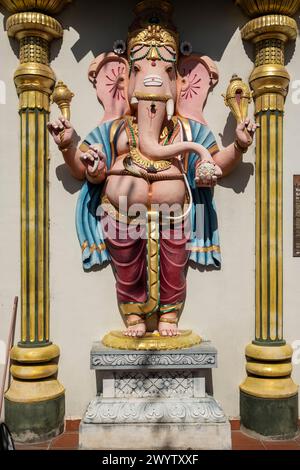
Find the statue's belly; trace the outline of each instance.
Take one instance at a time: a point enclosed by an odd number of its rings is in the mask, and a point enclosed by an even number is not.
[[[134,204],[142,204],[146,206],[149,204],[150,191],[151,189],[151,204],[162,204],[164,203],[169,205],[178,204],[183,205],[185,198],[185,183],[181,180],[168,180],[158,181],[151,183],[151,186],[142,178],[124,175],[110,175],[108,179],[105,190],[106,195],[110,201],[115,207],[119,207],[120,203],[120,197],[127,197],[127,206],[129,207]],[[176,174],[180,175],[180,170],[176,167],[172,165],[170,169],[163,172],[159,172],[160,175],[167,174]],[[113,170],[124,170],[122,159],[118,159],[113,167]]]

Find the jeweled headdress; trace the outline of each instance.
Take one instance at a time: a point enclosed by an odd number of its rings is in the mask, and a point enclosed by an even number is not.
[[[162,60],[173,63],[177,63],[179,38],[175,27],[172,22],[171,17],[173,11],[173,7],[169,1],[151,0],[145,0],[138,3],[135,9],[136,18],[130,28],[128,36],[128,53],[129,61],[131,65],[135,62],[147,58],[150,60]],[[146,53],[144,49],[142,54],[137,54],[146,46],[147,48]]]

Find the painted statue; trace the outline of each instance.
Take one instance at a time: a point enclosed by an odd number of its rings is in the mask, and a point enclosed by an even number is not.
[[[179,38],[171,19],[171,6],[168,1],[145,0],[137,5],[135,19],[129,30],[127,43],[116,40],[113,52],[103,53],[92,62],[88,76],[105,111],[101,123],[91,131],[78,148],[78,135],[69,121],[62,117],[47,125],[74,178],[85,181],[78,200],[76,217],[78,237],[81,245],[84,268],[89,269],[96,265],[111,264],[115,276],[118,305],[127,327],[124,336],[143,337],[147,329],[147,319],[156,313],[158,319],[157,330],[162,337],[179,335],[178,322],[186,296],[186,276],[189,263],[199,266],[220,266],[220,250],[216,212],[212,191],[218,179],[229,174],[240,161],[242,155],[252,143],[256,125],[247,118],[237,125],[234,143],[221,151],[203,116],[203,110],[209,93],[218,82],[218,69],[209,57],[192,54],[190,43],[179,44]]]

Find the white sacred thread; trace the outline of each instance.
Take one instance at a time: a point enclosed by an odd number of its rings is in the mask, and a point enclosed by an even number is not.
[[[300,104],[300,80],[294,80],[292,83],[292,89],[294,90],[291,96],[292,96],[292,102],[293,104],[298,105]]]
[[[5,105],[6,103],[6,86],[4,81],[0,80],[0,104],[1,104]]]
[[[293,354],[292,359],[292,363],[295,365],[299,365],[300,363],[300,340],[296,340],[292,343],[292,347],[294,351]]]

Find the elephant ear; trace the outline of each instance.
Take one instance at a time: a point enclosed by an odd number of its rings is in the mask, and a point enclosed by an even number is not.
[[[112,52],[108,53],[103,53],[96,57],[89,67],[88,76],[93,85],[96,90],[97,97],[104,109],[104,115],[100,123],[117,119],[130,112],[130,107],[127,94],[128,87],[129,67],[127,60],[124,58],[119,56]]]
[[[180,116],[194,120],[203,124],[207,124],[203,116],[203,112],[207,99],[209,93],[218,82],[219,75],[218,70],[214,62],[208,56],[190,55],[192,56],[185,57],[179,62],[178,69],[179,72],[178,87],[177,112]]]

